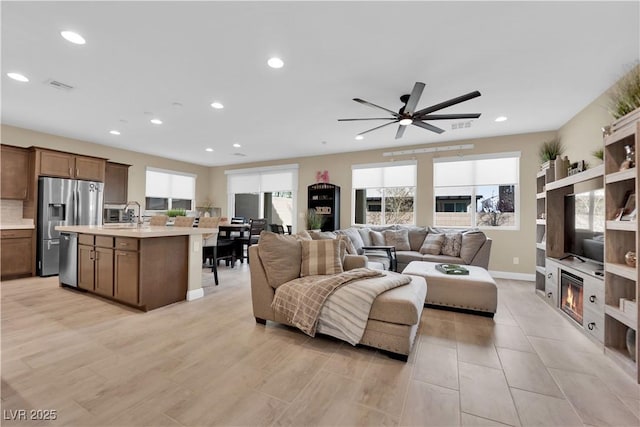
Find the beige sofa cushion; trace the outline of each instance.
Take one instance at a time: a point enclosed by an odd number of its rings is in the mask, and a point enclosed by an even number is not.
[[[313,240],[334,239],[336,239],[337,236],[335,232],[329,231],[318,231],[310,230],[309,234]]]
[[[470,231],[462,234],[462,242],[461,246],[460,257],[464,260],[465,264],[470,264],[477,253],[482,246],[487,240],[486,236],[483,232],[479,231]]]
[[[371,230],[369,232],[372,247],[373,246],[385,246],[386,244],[385,238],[383,232],[379,231]]]
[[[461,252],[462,240],[462,233],[446,233],[442,245],[441,250],[441,254],[454,257],[459,257]]]
[[[346,250],[346,253],[349,254],[354,255],[358,255],[358,252],[356,248],[349,237],[347,235],[338,233],[337,238],[337,240],[343,242],[343,246]]]
[[[445,238],[444,234],[429,233],[426,237],[419,251],[422,255],[423,254],[437,255],[441,253],[441,248]]]
[[[410,250],[415,251],[419,251],[428,233],[426,227],[408,227],[408,237],[410,245]]]
[[[258,247],[261,261],[264,268],[268,283],[271,287],[276,288],[289,281],[300,277],[300,273],[302,254],[301,241],[294,236],[275,233],[267,231],[262,231],[261,233]]]
[[[386,245],[390,246],[394,246],[397,251],[410,250],[410,244],[408,234],[408,230],[403,229],[401,230],[385,230],[383,233]]]
[[[340,240],[334,239],[323,239],[321,240],[302,241],[302,249],[301,276],[318,275],[329,275],[343,272],[342,261],[343,256],[340,252],[344,244]]]
[[[342,230],[335,231],[338,234],[342,234],[348,236],[351,242],[355,248],[358,254],[362,254],[363,251],[362,248],[365,244],[357,228],[352,227]]]
[[[413,279],[409,284],[392,289],[382,293],[375,299],[369,314],[369,319],[377,320],[396,324],[413,325],[420,321],[420,317],[427,292],[427,286],[424,280],[417,280]],[[398,273],[387,272],[384,274],[396,274]]]

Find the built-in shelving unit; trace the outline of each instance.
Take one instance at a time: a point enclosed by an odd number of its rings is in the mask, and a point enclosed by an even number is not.
[[[546,187],[554,178],[554,168],[548,168],[537,173],[536,180],[536,260],[536,290],[543,296],[545,289],[545,280],[546,273],[545,269],[546,247],[546,220],[547,214]]]
[[[629,304],[625,305],[625,301],[638,301],[638,268],[625,264],[625,254],[630,251],[638,253],[639,248],[638,220],[627,221],[613,220],[619,209],[623,207],[630,194],[637,194],[639,189],[638,168],[634,166],[638,163],[638,155],[635,154],[633,167],[620,169],[627,156],[626,146],[632,146],[638,149],[638,136],[640,132],[640,108],[612,124],[611,134],[605,137],[604,161],[605,205],[607,217],[605,235],[605,352],[640,383],[640,379],[637,358],[633,360],[627,347],[627,341],[633,334],[632,330],[638,332],[638,313],[637,304]],[[635,332],[635,348],[638,349],[638,334]]]

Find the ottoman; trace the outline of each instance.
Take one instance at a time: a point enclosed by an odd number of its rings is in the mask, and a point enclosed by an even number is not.
[[[480,267],[465,265],[464,267],[469,270],[469,275],[447,275],[435,269],[437,263],[417,261],[413,261],[403,270],[403,274],[418,276],[425,278],[427,285],[426,305],[475,312],[492,318],[497,308],[497,285],[486,269]]]

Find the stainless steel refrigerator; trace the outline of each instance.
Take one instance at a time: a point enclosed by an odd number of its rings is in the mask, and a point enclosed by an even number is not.
[[[37,256],[37,274],[42,277],[59,274],[60,240],[60,232],[55,230],[55,226],[64,225],[102,225],[103,195],[103,183],[68,179],[41,177],[38,181],[38,214],[37,233],[38,237]]]

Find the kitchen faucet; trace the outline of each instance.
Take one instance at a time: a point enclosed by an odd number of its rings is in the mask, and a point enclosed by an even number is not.
[[[141,205],[136,201],[128,201],[124,208],[125,213],[126,213],[130,205],[137,206],[138,210],[138,220],[137,222],[139,226],[143,224],[143,220],[141,214]],[[135,213],[135,208],[134,210],[134,215]],[[135,219],[135,214],[134,217]]]

